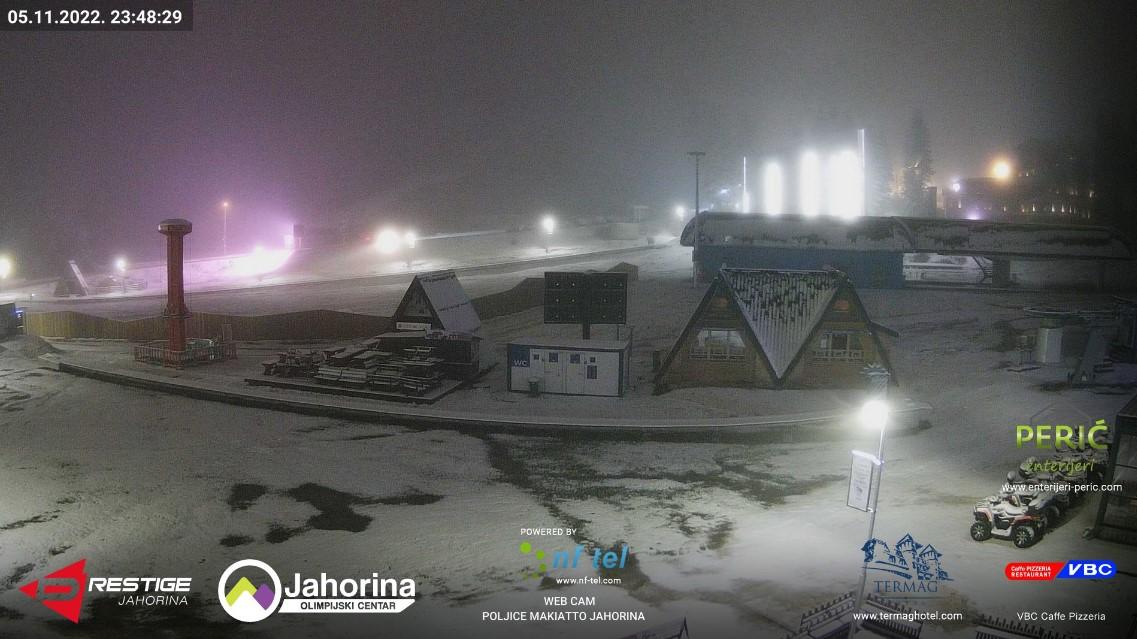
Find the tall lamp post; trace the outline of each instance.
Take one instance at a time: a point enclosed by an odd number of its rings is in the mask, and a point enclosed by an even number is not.
[[[13,271],[13,262],[8,256],[0,256],[0,288],[2,288],[3,283],[6,281]]]
[[[541,220],[541,225],[544,232],[545,242],[544,240],[546,254],[550,253],[550,247],[551,239],[556,227],[556,219],[551,215],[547,215]]]
[[[223,226],[222,241],[223,255],[228,255],[227,246],[227,220],[230,203],[226,200],[221,203],[223,215]]]
[[[701,158],[707,154],[702,151],[691,151],[687,154],[695,159],[695,205],[694,214],[697,216],[700,211],[700,201],[699,197],[700,183],[700,164]]]
[[[860,411],[858,416],[861,426],[867,429],[874,429],[879,431],[878,448],[876,458],[880,469],[878,474],[876,489],[873,493],[867,542],[871,543],[875,532],[875,522],[878,510],[878,504],[882,481],[884,465],[884,449],[885,433],[890,411],[887,403],[881,394],[866,401]],[[865,592],[867,577],[868,561],[862,565],[862,573],[859,584],[855,611],[859,612],[863,610],[865,599]],[[860,624],[853,618],[850,637],[854,637],[860,629]],[[887,384],[887,377],[883,383]]]
[[[126,257],[120,257],[115,260],[115,268],[119,275],[121,288],[123,295],[127,292],[126,276],[127,262]]]

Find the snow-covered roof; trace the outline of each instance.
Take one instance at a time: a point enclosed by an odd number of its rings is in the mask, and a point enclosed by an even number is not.
[[[406,295],[410,296],[417,282],[420,287],[445,330],[475,333],[481,328],[480,318],[452,269],[416,275]],[[407,297],[400,305],[400,309],[404,307]]]
[[[898,217],[860,217],[850,220],[840,220],[829,217],[808,218],[798,215],[771,215],[707,212],[698,215],[687,224],[680,238],[683,246],[740,246],[766,248],[786,248],[978,255],[992,257],[1087,259],[1135,259],[1134,248],[1112,228],[1077,224],[1051,224],[1011,223],[932,218]]]
[[[721,275],[770,363],[777,377],[784,376],[797,354],[802,348],[842,284],[847,280],[839,271],[792,271],[733,269],[722,269]]]
[[[627,349],[629,345],[629,340],[580,339],[572,338],[540,337],[523,337],[509,340],[510,345],[524,346],[551,349],[590,351],[622,351]]]

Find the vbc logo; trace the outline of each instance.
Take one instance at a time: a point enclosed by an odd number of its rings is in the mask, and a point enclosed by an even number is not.
[[[85,571],[85,558],[18,588],[21,592],[74,623],[78,623],[88,576]]]
[[[1072,560],[1067,562],[1016,562],[1008,563],[1005,568],[1005,575],[1010,580],[1044,581],[1058,579],[1103,579],[1112,578],[1117,572],[1114,562],[1107,560]]]

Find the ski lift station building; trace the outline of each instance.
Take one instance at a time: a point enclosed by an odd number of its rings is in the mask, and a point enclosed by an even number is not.
[[[799,270],[834,269],[844,272],[855,286],[866,288],[904,288],[904,254],[921,253],[984,257],[993,261],[991,277],[994,284],[1004,286],[1011,282],[1011,261],[1066,260],[1098,263],[1098,286],[1106,286],[1107,266],[1133,261],[1134,248],[1119,234],[1108,227],[1073,224],[1006,223],[960,219],[862,216],[847,220],[790,214],[780,215],[702,212],[689,221],[681,235],[681,245],[694,248],[692,257],[697,279],[708,281],[723,267],[736,268]],[[1131,277],[1129,266],[1113,277]]]
[[[661,366],[655,381],[659,392],[678,387],[727,386],[761,388],[862,388],[865,384],[864,367],[878,365],[892,374],[892,368],[878,333],[884,330],[872,323],[850,280],[840,271],[798,271],[721,269]]]

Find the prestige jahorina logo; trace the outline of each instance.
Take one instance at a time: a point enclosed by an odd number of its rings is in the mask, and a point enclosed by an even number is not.
[[[187,605],[192,583],[191,577],[89,577],[85,570],[86,558],[80,560],[21,586],[20,592],[74,623],[79,623],[84,595],[89,592],[116,594],[119,606],[154,606]]]

